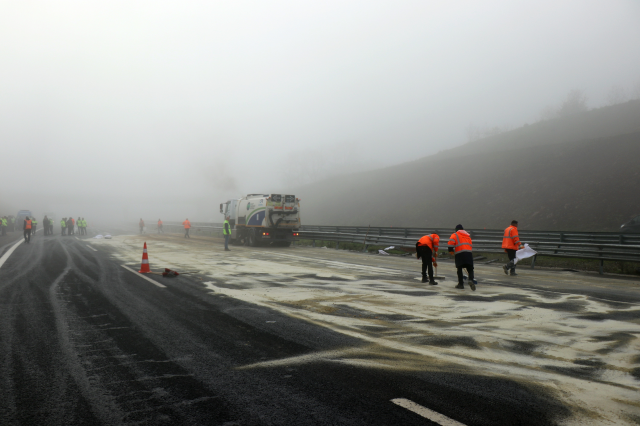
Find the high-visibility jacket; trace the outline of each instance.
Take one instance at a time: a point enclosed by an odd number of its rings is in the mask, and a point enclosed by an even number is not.
[[[14,223],[15,222],[15,218],[12,217],[11,219],[11,223]]]
[[[469,234],[464,230],[459,230],[451,235],[448,243],[448,247],[453,249],[454,253],[457,254],[465,252],[472,252],[472,240]]]
[[[37,225],[38,223],[36,219],[33,219],[32,221],[32,225]]]
[[[520,245],[520,242],[517,227],[513,226],[509,226],[509,227],[505,229],[503,238],[502,247],[503,249],[507,249],[518,250]]]
[[[32,227],[32,221],[30,220],[25,220],[25,229],[31,229]]]
[[[54,221],[55,220],[51,219],[48,221],[50,222],[50,226],[53,226],[54,222]]]
[[[225,220],[223,226],[223,234],[226,235],[231,235],[231,231],[229,222],[227,221],[229,220]]]
[[[82,224],[83,224],[82,226],[86,228],[87,226],[87,221],[83,219],[82,220]]]
[[[62,228],[66,228],[66,222],[65,220],[61,220],[61,226]]]
[[[436,234],[432,234],[430,235],[426,235],[420,238],[418,242],[418,246],[427,246],[433,251],[431,252],[437,253],[439,247],[439,243],[440,237]]]
[[[2,222],[2,226],[8,226],[7,219],[4,219],[3,217]]]
[[[191,224],[189,220],[185,220],[182,224],[183,224],[184,228],[187,229],[191,228]]]
[[[163,223],[160,219],[158,222],[158,226],[162,226],[163,224]]]

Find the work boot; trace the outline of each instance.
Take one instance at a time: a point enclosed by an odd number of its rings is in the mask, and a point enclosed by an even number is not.
[[[424,283],[428,282],[428,280],[425,274],[424,276],[423,274],[421,282]]]
[[[433,280],[430,280],[429,283],[429,285],[438,285],[438,283]]]
[[[509,273],[509,269],[507,265],[503,265],[503,270],[506,275],[510,274]]]
[[[454,288],[459,289],[464,289],[464,285],[463,284],[459,284]]]
[[[469,285],[473,292],[474,291],[476,290],[476,286],[477,282],[476,280],[469,280],[468,285],[469,283]]]
[[[511,270],[510,272],[510,276],[517,276],[520,275],[516,273],[515,270]]]

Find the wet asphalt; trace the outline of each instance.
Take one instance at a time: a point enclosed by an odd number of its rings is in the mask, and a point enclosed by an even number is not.
[[[572,413],[558,400],[535,385],[463,372],[388,371],[326,360],[264,368],[242,368],[251,364],[326,351],[360,347],[366,343],[309,322],[225,296],[203,292],[203,284],[194,276],[183,275],[173,279],[149,276],[167,288],[158,287],[128,271],[105,248],[93,249],[78,236],[44,236],[41,231],[27,244],[20,244],[0,270],[0,425],[386,425],[430,425],[435,423],[390,402],[395,398],[406,398],[466,425],[556,425]],[[0,239],[0,254],[7,252],[18,233]]]

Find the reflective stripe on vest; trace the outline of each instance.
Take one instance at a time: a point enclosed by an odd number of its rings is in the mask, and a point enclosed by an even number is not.
[[[455,254],[466,252],[472,252],[472,242],[470,236],[465,235],[463,234],[459,234],[460,231],[458,231],[452,234],[448,243],[448,246],[453,247]],[[464,239],[468,239],[468,241],[464,241]]]
[[[223,234],[226,235],[231,235],[231,231],[229,222],[227,221],[229,220],[225,220],[223,226]]]

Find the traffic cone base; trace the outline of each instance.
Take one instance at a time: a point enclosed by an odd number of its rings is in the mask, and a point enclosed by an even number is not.
[[[151,272],[149,264],[147,249],[147,245],[145,241],[144,245],[142,259],[141,267],[139,271],[137,272],[142,273],[149,273]]]

